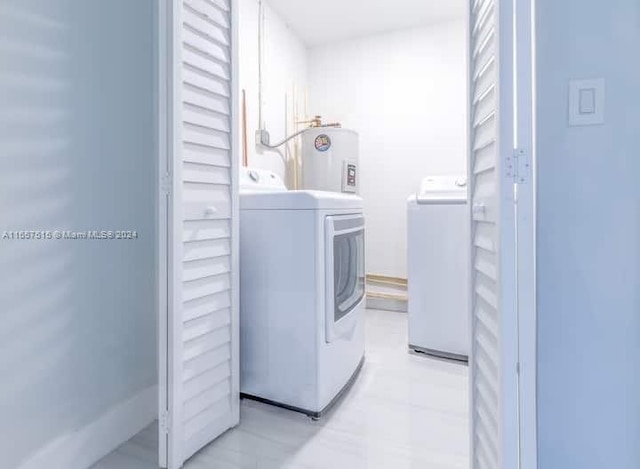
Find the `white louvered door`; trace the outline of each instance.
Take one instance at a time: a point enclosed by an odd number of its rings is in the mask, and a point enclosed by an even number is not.
[[[160,364],[166,363],[166,387],[161,381],[160,408],[167,407],[160,417],[160,464],[171,469],[180,468],[187,459],[239,421],[238,310],[238,240],[237,182],[234,150],[235,69],[232,48],[232,13],[230,0],[168,0],[166,23],[170,29],[167,40],[167,110],[167,175],[165,182],[167,197],[167,320],[165,329],[161,326],[160,342],[166,334],[167,350],[161,350]]]
[[[513,157],[515,148],[514,117],[514,57],[513,0],[470,0],[469,15],[469,106],[470,129],[469,169],[471,220],[471,299],[472,343],[470,359],[471,465],[472,469],[515,469],[519,467],[518,384],[517,368],[518,356],[516,226],[514,196]]]

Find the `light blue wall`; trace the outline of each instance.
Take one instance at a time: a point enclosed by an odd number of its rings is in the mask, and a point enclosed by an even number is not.
[[[80,429],[119,402],[156,383],[155,335],[155,258],[153,62],[153,0],[1,0],[0,11],[0,236],[4,230],[137,230],[140,237],[134,241],[0,241],[0,454],[2,467],[13,468],[27,456],[56,438]]]
[[[587,1],[583,0],[537,0],[538,118],[538,383],[539,469],[636,469],[640,466],[640,2],[636,0]],[[569,79],[606,78],[606,125],[568,128],[568,85]]]

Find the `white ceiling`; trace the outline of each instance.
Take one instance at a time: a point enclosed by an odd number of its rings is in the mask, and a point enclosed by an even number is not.
[[[317,45],[389,31],[421,26],[457,18],[463,18],[467,0],[266,0],[308,46],[312,47]]]

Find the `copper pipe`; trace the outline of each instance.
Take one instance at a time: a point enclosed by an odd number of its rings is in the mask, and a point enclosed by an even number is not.
[[[322,127],[321,116],[314,116],[314,118],[309,120],[298,121],[295,123],[300,124],[309,124],[310,127]]]
[[[321,116],[314,116],[314,118],[309,120],[297,121],[296,124],[308,124],[310,128],[321,128],[326,127],[341,128],[341,124],[336,122],[334,123],[323,124]]]
[[[246,96],[246,92],[243,88],[242,93],[242,128],[243,148],[243,152],[242,163],[244,167],[248,167],[248,147],[247,124],[247,117]]]
[[[294,134],[297,130],[298,110],[298,91],[297,86],[294,82],[292,93],[292,122]],[[293,146],[293,170],[294,182],[293,189],[298,191],[299,187],[298,166],[298,160],[297,143],[294,139]]]
[[[287,179],[287,187],[293,186],[295,189],[295,181],[291,173],[290,150],[289,145],[285,143],[284,148],[284,153],[285,175]],[[284,100],[284,115],[285,135],[289,134],[289,96],[285,91]]]

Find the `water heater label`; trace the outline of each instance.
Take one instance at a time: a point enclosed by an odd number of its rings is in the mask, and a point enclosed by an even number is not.
[[[343,161],[342,191],[348,193],[357,193],[357,163],[347,161]]]
[[[315,145],[316,150],[322,152],[326,152],[331,146],[331,140],[329,136],[325,134],[319,134],[315,139],[314,145]]]

